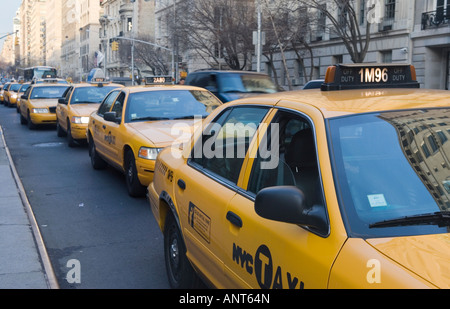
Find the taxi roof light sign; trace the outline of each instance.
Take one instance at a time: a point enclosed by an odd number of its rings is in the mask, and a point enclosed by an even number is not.
[[[321,91],[327,91],[353,89],[384,88],[419,88],[420,86],[416,79],[416,74],[414,66],[407,64],[339,64],[327,68],[325,80],[321,87]]]
[[[173,84],[173,80],[171,76],[151,76],[145,78],[145,84],[148,85],[164,85]]]

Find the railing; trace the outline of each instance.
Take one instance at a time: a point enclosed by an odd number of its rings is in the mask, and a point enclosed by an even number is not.
[[[430,27],[438,27],[444,25],[448,25],[450,20],[450,8],[448,5],[446,9],[442,8],[435,11],[426,12],[422,13],[422,17],[421,24],[422,25],[421,29],[424,30]]]

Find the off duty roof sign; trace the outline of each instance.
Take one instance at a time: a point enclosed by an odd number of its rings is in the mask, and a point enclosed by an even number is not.
[[[322,91],[353,89],[382,88],[419,88],[420,86],[416,79],[416,75],[414,66],[406,64],[338,64],[327,69],[325,80],[321,87]]]

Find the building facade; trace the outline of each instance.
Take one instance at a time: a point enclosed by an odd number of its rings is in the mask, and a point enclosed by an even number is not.
[[[140,75],[139,72],[145,69],[135,58],[133,40],[146,40],[154,34],[154,1],[142,0],[103,0],[101,4],[102,10],[100,17],[100,35],[102,51],[104,58],[102,65],[105,71],[106,76],[114,80],[131,80],[132,70],[134,68],[136,76]]]
[[[415,65],[418,80],[423,88],[449,89],[450,45],[449,5],[448,0],[380,0],[373,1],[363,0],[352,1],[359,23],[359,30],[365,34],[367,18],[372,18],[370,25],[370,41],[367,53],[363,62],[370,63],[410,63]],[[307,14],[313,17],[315,27],[311,27],[307,40],[310,50],[301,50],[303,56],[299,62],[298,51],[287,49],[284,54],[286,65],[283,65],[281,54],[276,54],[274,62],[276,73],[262,57],[261,70],[276,78],[281,87],[295,89],[301,89],[308,80],[324,78],[328,66],[338,63],[351,63],[352,59],[341,38],[336,35],[329,18],[325,17],[322,11],[310,7]],[[336,11],[331,8],[331,13],[338,19]],[[323,6],[329,6],[329,2],[323,1]],[[256,70],[256,63],[254,59],[253,69]],[[376,3],[375,7],[367,6]]]

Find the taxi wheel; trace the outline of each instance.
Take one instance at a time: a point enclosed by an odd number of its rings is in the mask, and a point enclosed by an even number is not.
[[[28,113],[27,120],[27,124],[29,129],[32,130],[36,129],[37,126],[34,124],[32,122],[29,111]]]
[[[20,112],[20,124],[24,125],[27,124],[27,120]]]
[[[175,289],[184,289],[199,287],[199,279],[186,256],[186,250],[182,236],[177,224],[172,214],[168,214],[166,219],[164,231],[164,251],[166,270],[170,286]]]
[[[76,146],[76,142],[71,133],[71,128],[69,122],[68,123],[67,132],[67,136],[68,146],[70,147],[74,147]]]
[[[128,150],[125,155],[125,175],[126,183],[129,195],[135,197],[141,197],[145,195],[145,187],[141,185],[138,177],[135,158],[132,151]]]
[[[107,164],[98,154],[96,150],[95,145],[92,139],[92,137],[90,137],[89,142],[89,154],[91,162],[92,167],[95,169],[102,169],[106,168]]]
[[[58,120],[57,119],[56,125],[57,135],[58,137],[62,137],[66,136],[66,132],[64,132],[64,131],[60,125]]]

